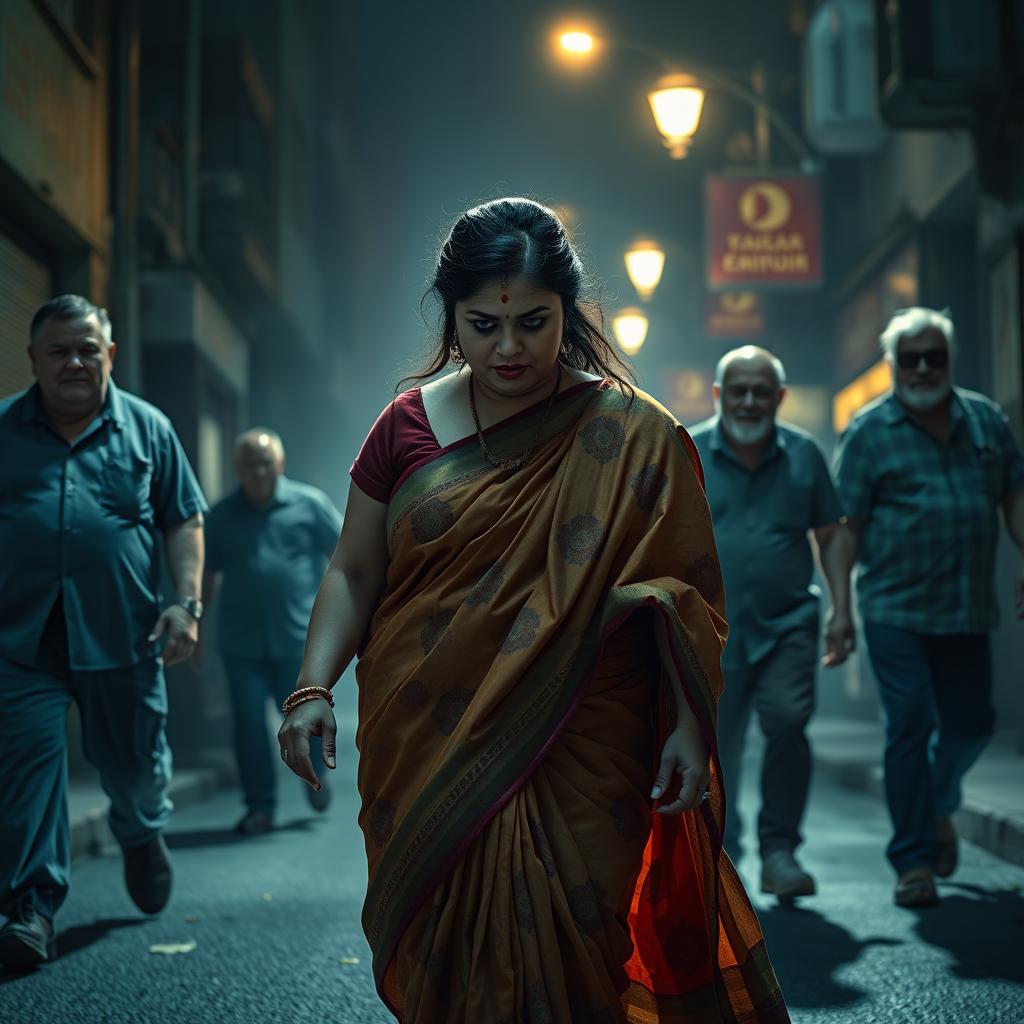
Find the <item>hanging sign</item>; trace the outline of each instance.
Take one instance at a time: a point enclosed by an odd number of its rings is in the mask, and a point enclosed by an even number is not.
[[[823,277],[819,178],[812,176],[737,178],[712,175],[706,179],[706,238],[708,287],[715,290],[757,287],[788,288],[806,288],[820,286]]]
[[[765,321],[761,296],[756,292],[731,292],[707,292],[705,302],[705,334],[710,337],[740,339],[752,339],[761,337],[765,329]]]

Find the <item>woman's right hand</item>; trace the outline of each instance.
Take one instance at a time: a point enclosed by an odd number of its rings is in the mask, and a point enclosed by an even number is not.
[[[301,702],[287,715],[278,732],[278,738],[282,759],[293,772],[312,786],[316,791],[322,788],[309,756],[309,738],[314,735],[322,738],[322,757],[327,768],[332,769],[336,767],[336,739],[337,727],[332,708],[326,700],[318,698]]]

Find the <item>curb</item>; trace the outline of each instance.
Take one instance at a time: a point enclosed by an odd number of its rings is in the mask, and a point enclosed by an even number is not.
[[[1024,866],[1024,818],[989,805],[968,792],[961,807],[953,817],[960,837],[1011,863]],[[815,766],[846,788],[868,793],[884,801],[884,791],[881,766],[845,760],[823,758],[816,751]]]

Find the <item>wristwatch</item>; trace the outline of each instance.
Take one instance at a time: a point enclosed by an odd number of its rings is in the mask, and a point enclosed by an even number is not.
[[[203,611],[203,603],[199,598],[192,596],[187,596],[183,597],[179,597],[176,603],[183,608],[198,622],[201,618]]]

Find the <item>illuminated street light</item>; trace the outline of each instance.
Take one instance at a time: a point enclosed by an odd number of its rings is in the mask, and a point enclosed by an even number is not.
[[[699,127],[705,93],[693,76],[680,74],[663,77],[655,89],[647,95],[657,129],[663,137],[663,142],[673,159],[681,159],[685,157],[694,135]]]
[[[652,297],[661,279],[665,263],[665,252],[653,242],[637,242],[624,256],[628,277],[639,295],[645,302]]]
[[[566,63],[588,63],[600,52],[612,46],[637,53],[661,67],[665,76],[647,96],[657,128],[671,157],[677,160],[685,157],[700,123],[706,88],[723,93],[757,110],[785,141],[806,173],[816,173],[820,163],[796,130],[792,128],[785,117],[765,97],[729,75],[707,68],[690,68],[691,74],[678,73],[679,64],[656,49],[636,41],[590,32],[585,26],[564,24],[549,37],[553,46]]]
[[[566,52],[576,55],[590,55],[594,49],[595,41],[593,34],[583,31],[575,30],[561,33],[559,37],[559,44]]]
[[[627,308],[622,310],[613,317],[612,324],[616,340],[620,348],[628,355],[632,356],[636,354],[644,344],[648,333],[649,323],[648,319],[641,309]]]

